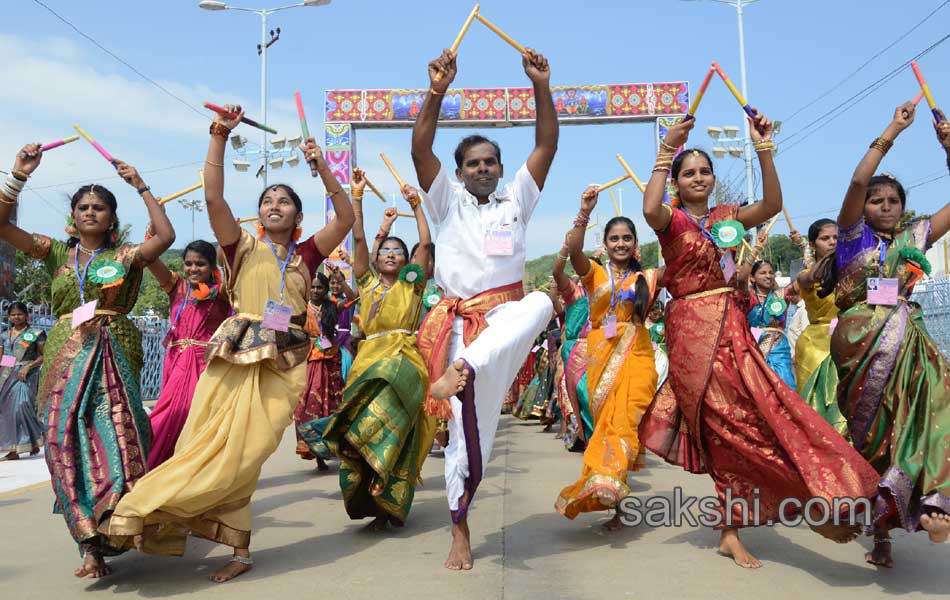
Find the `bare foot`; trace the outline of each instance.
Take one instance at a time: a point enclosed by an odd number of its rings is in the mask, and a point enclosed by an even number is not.
[[[448,556],[444,564],[445,568],[452,570],[471,570],[473,567],[470,542],[470,532],[467,523],[467,519],[463,519],[458,525],[452,524],[452,545]]]
[[[317,471],[324,472],[329,471],[329,467],[325,461],[325,460],[319,457],[316,457],[317,465]]]
[[[365,530],[371,532],[377,533],[386,531],[386,526],[389,519],[388,514],[380,514],[370,523],[366,525]]]
[[[235,554],[225,566],[211,574],[209,578],[212,582],[221,583],[226,582],[252,569],[253,564],[253,560],[247,550],[235,550]]]
[[[928,532],[930,540],[935,543],[945,543],[950,535],[950,515],[939,513],[933,513],[933,514],[921,516],[921,526]]]
[[[603,523],[601,527],[603,531],[608,533],[620,530],[624,526],[621,520],[621,516],[618,511],[608,522]]]
[[[112,573],[112,569],[106,563],[103,558],[99,555],[91,552],[87,552],[82,566],[74,571],[74,575],[79,578],[88,578],[97,579],[108,575]]]
[[[865,554],[865,561],[871,564],[887,568],[892,568],[894,564],[891,552],[892,546],[891,539],[875,535],[874,544],[872,551]]]
[[[860,525],[852,525],[844,524],[836,525],[828,523],[823,525],[810,527],[814,531],[825,538],[840,544],[848,543],[856,539],[860,534],[862,529]]]
[[[724,529],[721,534],[719,552],[724,555],[732,557],[735,563],[741,567],[751,569],[757,569],[762,567],[762,563],[749,552],[740,541],[737,528]]]
[[[449,366],[440,378],[430,386],[430,393],[433,398],[441,400],[454,396],[464,388],[468,380],[469,372],[462,360],[458,360]]]
[[[6,455],[1,458],[0,457],[0,461],[18,460],[19,459],[19,455],[16,451],[12,451]]]
[[[133,537],[133,547],[140,552],[144,552],[144,545],[145,539],[153,535],[159,531],[160,526],[156,524],[144,526],[142,532],[142,533]]]

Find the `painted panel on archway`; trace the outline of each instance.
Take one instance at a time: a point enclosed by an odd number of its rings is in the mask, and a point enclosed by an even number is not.
[[[556,108],[560,119],[566,122],[586,122],[651,119],[664,115],[684,114],[689,107],[688,82],[663,82],[658,83],[595,85],[587,86],[559,86],[552,88]],[[326,92],[325,122],[345,122],[369,126],[394,126],[415,121],[428,93],[425,89],[378,90],[330,90]],[[442,103],[439,121],[461,123],[509,122],[516,124],[525,124],[535,119],[533,88],[454,88],[448,90]]]

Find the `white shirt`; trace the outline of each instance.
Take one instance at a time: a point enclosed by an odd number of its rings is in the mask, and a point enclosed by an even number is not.
[[[796,305],[797,309],[795,313],[789,321],[786,330],[786,335],[791,348],[791,353],[794,360],[797,340],[809,324],[809,321],[805,305],[804,300],[800,300]]]
[[[488,290],[521,281],[524,275],[525,257],[525,235],[528,222],[540,198],[541,191],[525,163],[517,172],[512,183],[505,185],[502,190],[489,195],[489,202],[483,205],[458,182],[450,180],[445,168],[441,168],[424,199],[428,215],[438,227],[436,241],[435,280],[448,297],[467,299]],[[487,255],[485,248],[485,242],[488,231],[495,228],[510,229],[512,233],[512,254],[503,256]]]

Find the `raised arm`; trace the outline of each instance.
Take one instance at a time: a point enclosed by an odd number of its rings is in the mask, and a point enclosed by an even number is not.
[[[558,289],[568,289],[570,285],[570,279],[565,272],[565,267],[567,262],[570,258],[569,243],[569,233],[565,237],[564,243],[555,258],[552,273],[553,278]]]
[[[354,274],[357,279],[361,278],[369,269],[369,254],[366,242],[364,227],[362,201],[366,184],[366,180],[361,169],[355,168],[352,173],[351,182],[351,191],[353,204],[354,220],[352,228],[352,236],[354,247],[354,252],[352,265]]]
[[[853,226],[863,215],[866,196],[869,183],[884,156],[899,134],[911,124],[914,119],[916,106],[911,102],[907,102],[896,109],[892,120],[880,137],[874,141],[856,168],[853,174],[837,220],[839,227],[843,228]]]
[[[370,253],[370,263],[374,269],[378,268],[375,262],[382,240],[390,233],[392,226],[398,217],[398,210],[393,207],[389,207],[384,210],[382,221],[378,233],[374,237],[374,241]]]
[[[238,114],[235,119],[227,119],[216,113],[210,131],[210,138],[204,172],[204,187],[206,206],[212,230],[220,246],[226,247],[237,243],[241,234],[241,227],[236,221],[230,208],[224,197],[224,160],[225,146],[231,131],[239,124],[243,111],[239,105],[225,105],[226,109]]]
[[[586,227],[591,213],[596,206],[598,198],[598,193],[595,186],[589,186],[583,193],[581,197],[580,210],[574,222],[574,227],[568,232],[567,245],[572,266],[579,277],[585,277],[591,269],[590,260],[583,252],[583,245],[586,232]]]
[[[762,114],[758,114],[755,119],[749,119],[750,127],[750,134],[760,165],[762,179],[763,199],[740,208],[738,212],[738,219],[746,228],[755,227],[763,223],[781,211],[783,201],[781,188],[774,161],[772,151],[775,145],[772,141],[773,129],[773,123]]]
[[[157,259],[149,265],[148,269],[155,278],[160,288],[165,289],[171,281],[173,276],[172,272],[164,263],[161,259]]]
[[[172,225],[165,212],[164,208],[160,206],[149,188],[133,166],[117,160],[115,163],[119,176],[139,193],[145,203],[154,232],[154,235],[139,246],[139,251],[144,259],[149,262],[155,261],[174,243],[176,236]]]
[[[329,256],[336,247],[340,245],[352,228],[354,223],[354,210],[345,192],[325,161],[323,154],[313,137],[309,137],[299,146],[308,162],[316,161],[317,171],[330,198],[332,204],[335,217],[313,236],[314,244],[322,256]]]
[[[456,54],[445,48],[439,58],[430,62],[428,66],[428,72],[430,80],[430,90],[417,117],[413,128],[411,154],[420,185],[427,193],[441,168],[441,164],[432,149],[442,102],[444,95],[457,74]]]
[[[22,252],[29,253],[32,248],[32,235],[9,221],[15,210],[19,196],[29,177],[38,167],[42,158],[42,144],[35,143],[26,145],[17,153],[11,173],[6,176],[6,181],[0,185],[0,239],[6,242]]]
[[[539,189],[543,189],[545,181],[557,151],[559,132],[559,126],[550,86],[550,67],[545,57],[532,49],[525,49],[523,56],[523,67],[533,85],[536,111],[535,146],[527,160],[527,167]]]
[[[950,203],[948,203],[934,214],[931,218],[931,231],[929,236],[928,243],[932,245],[950,230]],[[948,122],[941,109],[937,109],[942,120],[939,122],[933,121],[938,141],[941,145],[946,155],[948,169],[950,169],[950,122]]]
[[[653,171],[644,191],[643,202],[643,214],[646,222],[654,231],[664,231],[670,224],[672,217],[671,207],[664,205],[664,200],[667,178],[671,171],[671,165],[674,154],[678,148],[686,144],[690,132],[695,125],[695,119],[681,120],[670,127],[661,144]]]
[[[419,242],[414,263],[424,267],[428,264],[430,252],[429,247],[432,242],[430,229],[422,205],[422,200],[417,190],[410,185],[404,185],[401,190],[403,197],[410,205],[416,220]]]

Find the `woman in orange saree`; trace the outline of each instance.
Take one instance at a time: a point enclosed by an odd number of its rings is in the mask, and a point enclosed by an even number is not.
[[[643,449],[637,435],[639,421],[655,394],[658,378],[651,339],[643,324],[653,299],[657,271],[643,272],[638,257],[638,243],[634,223],[625,217],[618,216],[607,222],[604,232],[604,243],[609,259],[606,269],[585,256],[582,247],[587,220],[597,201],[596,188],[588,188],[582,197],[581,212],[569,237],[569,247],[572,266],[579,275],[590,299],[590,318],[592,329],[588,335],[587,380],[594,430],[584,453],[584,464],[580,479],[562,490],[555,504],[556,511],[573,520],[579,513],[616,508],[630,492],[627,482],[627,473],[643,468]],[[610,531],[622,527],[620,511],[604,527]]]
[[[738,527],[764,524],[795,514],[788,510],[780,515],[780,505],[785,498],[795,498],[802,504],[815,496],[831,504],[836,497],[861,498],[875,495],[877,474],[843,438],[771,371],[751,334],[741,299],[748,296],[730,287],[735,268],[728,250],[721,250],[739,227],[759,224],[781,211],[782,195],[771,152],[772,123],[760,114],[750,125],[762,170],[763,200],[743,207],[727,206],[707,207],[715,182],[712,161],[704,152],[689,149],[672,160],[675,149],[685,144],[696,120],[683,120],[669,130],[644,196],[644,218],[658,234],[666,266],[662,282],[673,298],[667,305],[666,328],[670,366],[669,375],[641,422],[639,432],[643,444],[666,460],[694,473],[710,473],[720,500],[720,553],[732,556],[738,566],[757,569],[762,564],[739,542]],[[815,529],[837,541],[846,541],[858,533],[858,526],[824,526]],[[663,202],[668,169],[680,202],[676,209]],[[742,509],[739,499],[759,505],[758,515]]]

